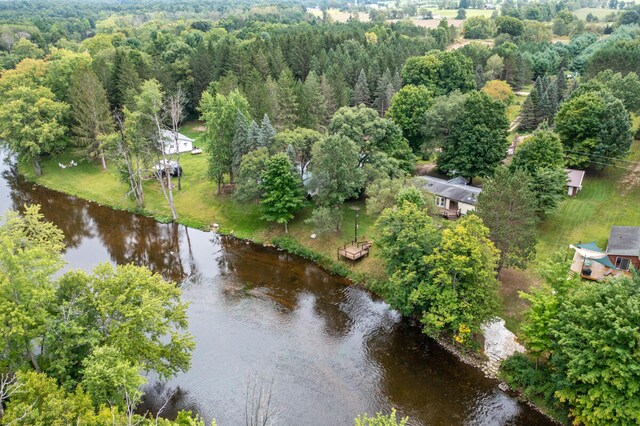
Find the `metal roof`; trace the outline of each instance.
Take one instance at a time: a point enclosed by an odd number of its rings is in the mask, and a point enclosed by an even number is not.
[[[566,184],[570,187],[574,187],[579,188],[583,185],[582,184],[585,174],[585,171],[581,170],[567,169],[565,169],[567,173],[568,177],[568,184]]]
[[[425,190],[432,194],[467,204],[474,205],[477,203],[477,199],[482,190],[479,188],[468,185],[464,183],[464,179],[460,178],[456,178],[449,181],[429,176],[419,176],[416,178],[418,183],[420,183]]]
[[[636,226],[612,226],[607,248],[607,253],[610,255],[633,256],[640,256],[640,227]]]

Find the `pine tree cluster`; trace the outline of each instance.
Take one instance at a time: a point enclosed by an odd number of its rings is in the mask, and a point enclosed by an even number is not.
[[[535,130],[542,122],[546,121],[552,123],[561,103],[565,98],[567,90],[567,83],[564,69],[561,69],[557,76],[552,77],[546,76],[537,78],[531,92],[523,104],[520,119],[519,128],[522,130]]]
[[[265,113],[261,124],[259,124],[253,119],[250,123],[248,118],[243,113],[239,112],[236,120],[234,137],[232,146],[233,152],[232,166],[234,173],[238,173],[242,159],[245,154],[262,147],[269,149],[273,142],[276,132],[269,118]]]

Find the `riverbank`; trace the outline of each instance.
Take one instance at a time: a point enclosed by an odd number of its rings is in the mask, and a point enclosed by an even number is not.
[[[337,248],[354,238],[355,207],[359,209],[359,236],[375,240],[374,218],[367,215],[364,201],[351,201],[344,205],[344,223],[341,231],[310,238],[314,233],[313,226],[304,222],[310,217],[314,205],[310,203],[298,213],[289,225],[289,233],[285,234],[283,226],[261,220],[259,206],[255,203],[239,203],[233,199],[231,194],[217,194],[215,185],[206,178],[206,156],[186,154],[180,159],[184,172],[181,190],[174,190],[175,205],[179,218],[177,222],[196,229],[210,230],[214,223],[218,225],[217,232],[262,244],[286,245],[288,250],[297,247],[296,252],[320,264],[329,271],[347,276],[357,282],[362,282],[365,276],[375,279],[385,279],[383,261],[377,255],[377,247],[372,247],[371,255],[357,263],[349,264],[337,260]],[[20,166],[20,171],[29,181],[48,188],[117,209],[152,217],[161,222],[171,222],[170,212],[158,182],[152,179],[144,182],[145,208],[141,210],[137,208],[134,201],[126,195],[129,188],[112,166],[103,171],[98,163],[80,161],[80,156],[73,151],[69,151],[43,161],[44,175],[37,177],[29,166]],[[68,164],[74,161],[79,165],[62,169],[58,164]]]
[[[228,195],[215,195],[215,186],[205,179],[206,159],[202,156],[185,156],[181,161],[185,170],[182,190],[176,194],[176,202],[181,224],[204,230],[210,230],[212,222],[220,224],[218,232],[264,245],[274,245],[288,252],[310,260],[331,273],[349,278],[353,283],[362,284],[369,280],[384,279],[384,267],[382,259],[376,256],[375,245],[372,256],[357,264],[346,263],[336,260],[334,248],[353,237],[353,228],[346,223],[342,233],[310,239],[312,230],[304,221],[311,209],[310,205],[293,221],[288,235],[278,226],[271,226],[259,219],[258,205],[252,204],[238,204]],[[126,197],[127,186],[110,170],[102,171],[98,164],[80,162],[78,166],[64,169],[57,167],[58,163],[69,164],[74,158],[74,152],[69,152],[44,161],[45,175],[36,178],[28,167],[21,167],[20,171],[33,183],[119,210],[123,210],[155,218],[161,222],[169,222],[169,211],[158,184],[153,180],[145,182],[145,193],[147,208],[143,211],[137,210],[133,201]],[[366,215],[364,202],[351,202],[345,208],[345,223],[353,213],[352,207],[360,208],[360,233],[375,240],[374,219]],[[478,354],[465,352],[441,337],[438,341],[440,346],[466,364],[482,370],[483,358]],[[533,406],[536,410],[546,415],[540,408]],[[199,200],[193,201],[198,197],[205,197]]]

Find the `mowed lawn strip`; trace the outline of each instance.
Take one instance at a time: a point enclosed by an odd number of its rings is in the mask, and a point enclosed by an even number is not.
[[[181,190],[174,189],[174,200],[180,223],[199,229],[209,229],[213,223],[218,223],[221,232],[262,243],[267,242],[276,237],[285,235],[283,226],[262,220],[259,205],[255,203],[237,203],[230,194],[217,194],[217,185],[207,179],[207,154],[193,155],[189,153],[180,155],[180,161],[184,171]],[[118,209],[152,216],[161,221],[170,221],[171,214],[159,184],[154,178],[144,182],[145,207],[143,211],[137,210],[134,200],[127,196],[130,187],[119,177],[113,166],[104,172],[98,163],[82,161],[74,152],[69,151],[43,161],[44,176],[36,178],[28,165],[21,165],[20,170],[31,180],[43,186]],[[311,216],[313,202],[299,212],[289,226],[289,235],[305,247],[336,261],[338,248],[354,238],[355,212],[352,208],[357,208],[359,217],[358,235],[375,241],[374,225],[376,218],[367,215],[364,201],[358,200],[345,203],[343,225],[341,231],[311,238],[314,231],[313,226],[304,222]],[[348,263],[354,272],[367,274],[379,278],[384,278],[383,260],[376,256],[377,248],[374,243],[370,256],[356,263]],[[58,164],[69,164],[72,160],[78,161],[78,166],[62,169]],[[177,186],[177,179],[172,181]]]
[[[602,171],[587,169],[582,191],[576,197],[567,197],[556,211],[546,217],[539,226],[540,236],[538,247],[538,260],[544,260],[555,252],[566,249],[571,243],[596,241],[601,248],[605,249],[611,226],[640,226],[640,166],[625,162],[619,162],[618,167],[608,166]],[[640,162],[640,141],[635,141],[632,147],[632,153],[626,160]],[[627,170],[635,167],[635,171]]]

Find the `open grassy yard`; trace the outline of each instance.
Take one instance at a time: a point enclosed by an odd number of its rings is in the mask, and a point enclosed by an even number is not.
[[[260,242],[267,242],[275,237],[284,235],[284,226],[262,221],[258,204],[236,203],[230,194],[217,195],[217,185],[206,178],[207,160],[205,155],[182,154],[180,160],[184,173],[181,190],[174,189],[175,204],[181,223],[201,229],[210,229],[212,223],[218,223],[222,232]],[[129,186],[119,178],[114,167],[104,172],[98,163],[83,162],[72,152],[66,152],[43,162],[44,175],[36,179],[29,167],[21,167],[21,171],[29,178],[44,186],[119,209],[136,212],[135,201],[127,196]],[[375,240],[374,224],[375,218],[367,215],[364,201],[353,201],[344,205],[344,222],[341,232],[322,235],[315,239],[309,237],[314,233],[313,226],[304,222],[310,215],[313,207],[310,202],[289,225],[290,236],[309,249],[337,260],[337,248],[353,239],[354,231],[355,207],[359,208],[359,235]],[[144,183],[145,209],[137,212],[168,222],[172,216],[158,182],[153,178]],[[353,271],[376,277],[384,276],[382,260],[376,257],[377,248],[374,243],[370,256],[353,265]],[[180,131],[192,137],[197,134],[199,123],[189,123]],[[67,164],[74,159],[80,164],[76,167],[61,169],[57,163]],[[175,178],[172,182],[177,185]]]
[[[604,171],[588,170],[583,185],[583,189],[576,197],[566,198],[557,210],[548,216],[540,225],[540,240],[538,246],[538,259],[545,259],[557,251],[565,248],[571,243],[596,241],[601,248],[605,249],[611,225],[629,225],[640,226],[640,163],[620,163],[620,167],[607,167]],[[635,141],[628,161],[640,162],[640,141]]]

